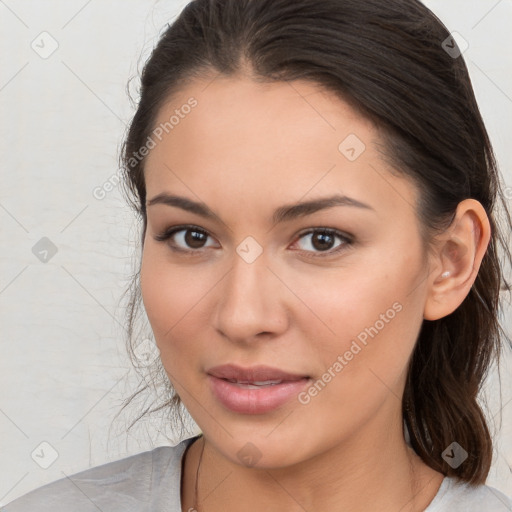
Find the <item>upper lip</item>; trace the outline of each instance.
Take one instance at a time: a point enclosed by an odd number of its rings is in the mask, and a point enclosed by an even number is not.
[[[276,381],[295,381],[308,377],[305,375],[294,374],[275,368],[261,365],[245,368],[232,364],[227,364],[210,368],[207,372],[208,374],[218,378],[239,382],[249,383],[253,382]]]

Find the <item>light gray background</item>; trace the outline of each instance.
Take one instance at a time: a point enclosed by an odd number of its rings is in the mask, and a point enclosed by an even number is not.
[[[118,146],[133,111],[125,91],[128,79],[139,72],[158,35],[188,2],[128,0],[61,0],[41,1],[0,0],[0,153],[1,157],[0,206],[1,245],[0,258],[0,506],[32,489],[66,475],[163,444],[175,444],[179,439],[167,439],[148,423],[141,425],[135,435],[126,435],[123,420],[108,429],[121,401],[136,383],[124,350],[121,296],[130,274],[138,228],[117,186],[102,201],[93,197],[93,190],[116,178]],[[512,0],[430,0],[426,2],[451,30],[459,32],[470,45],[465,53],[476,93],[505,177],[508,196],[512,201],[512,54],[511,50]],[[512,362],[509,355],[502,366],[502,408],[494,373],[486,386],[491,405],[489,415],[502,422],[495,460],[488,483],[511,495],[512,491]],[[57,247],[57,253],[44,264],[31,249],[45,236]],[[52,44],[59,44],[53,54],[44,59]],[[136,99],[137,78],[130,88]],[[510,330],[510,308],[507,321]]]

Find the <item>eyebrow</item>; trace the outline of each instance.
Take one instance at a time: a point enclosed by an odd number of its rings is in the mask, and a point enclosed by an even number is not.
[[[290,205],[285,205],[276,209],[272,216],[272,221],[273,225],[283,222],[288,221],[326,209],[339,206],[344,206],[355,207],[375,211],[371,206],[357,200],[343,195],[337,194],[332,196],[298,203]],[[147,201],[147,207],[157,204],[163,204],[169,206],[176,207],[209,219],[216,219],[219,217],[211,211],[205,203],[194,201],[184,197],[162,193]]]

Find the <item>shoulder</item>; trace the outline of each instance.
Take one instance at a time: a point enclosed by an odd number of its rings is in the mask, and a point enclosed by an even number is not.
[[[30,511],[47,512],[97,512],[101,510],[112,512],[133,512],[147,510],[150,503],[163,502],[168,510],[178,510],[180,494],[181,470],[181,459],[185,448],[196,438],[191,438],[182,441],[174,447],[164,446],[85,470],[35,489],[6,505],[0,512],[26,512]]]
[[[485,485],[471,485],[453,478],[445,477],[435,498],[424,512],[512,512],[512,500],[507,496],[493,487]]]

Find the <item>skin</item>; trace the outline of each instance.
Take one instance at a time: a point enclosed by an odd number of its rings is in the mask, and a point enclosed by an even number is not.
[[[202,202],[217,216],[211,220],[164,203],[148,206],[141,275],[143,300],[168,377],[204,434],[185,454],[182,484],[182,510],[233,511],[373,510],[378,502],[380,511],[423,511],[437,492],[444,476],[425,465],[405,443],[402,430],[401,400],[407,368],[423,319],[438,319],[454,311],[469,293],[489,241],[490,227],[483,207],[472,198],[460,203],[453,224],[437,238],[433,250],[427,252],[422,242],[416,207],[419,192],[412,182],[390,171],[379,151],[379,130],[337,97],[309,82],[259,84],[244,76],[194,81],[162,107],[155,125],[165,121],[193,95],[199,104],[149,152],[145,169],[148,201],[163,192]],[[206,368],[231,362],[245,367],[262,364],[319,379],[365,328],[372,326],[397,302],[402,308],[324,388],[305,405],[295,399],[268,414],[248,415],[229,411],[214,398],[207,383]],[[271,215],[277,207],[333,195],[338,192],[369,205],[371,209],[339,205],[272,226]],[[208,233],[202,248],[186,244],[183,231],[166,241],[155,240],[166,228],[191,223]],[[311,228],[331,228],[354,236],[352,246],[335,237],[326,253],[313,244],[312,236],[301,233]],[[357,159],[351,162],[337,147],[350,134],[355,134],[367,147]],[[253,263],[243,260],[235,248],[250,235],[264,251]],[[249,442],[258,448],[259,457],[255,465],[245,464],[236,453]],[[199,508],[194,500],[197,464],[204,447],[199,480]],[[172,251],[172,245],[197,251],[193,254]]]

